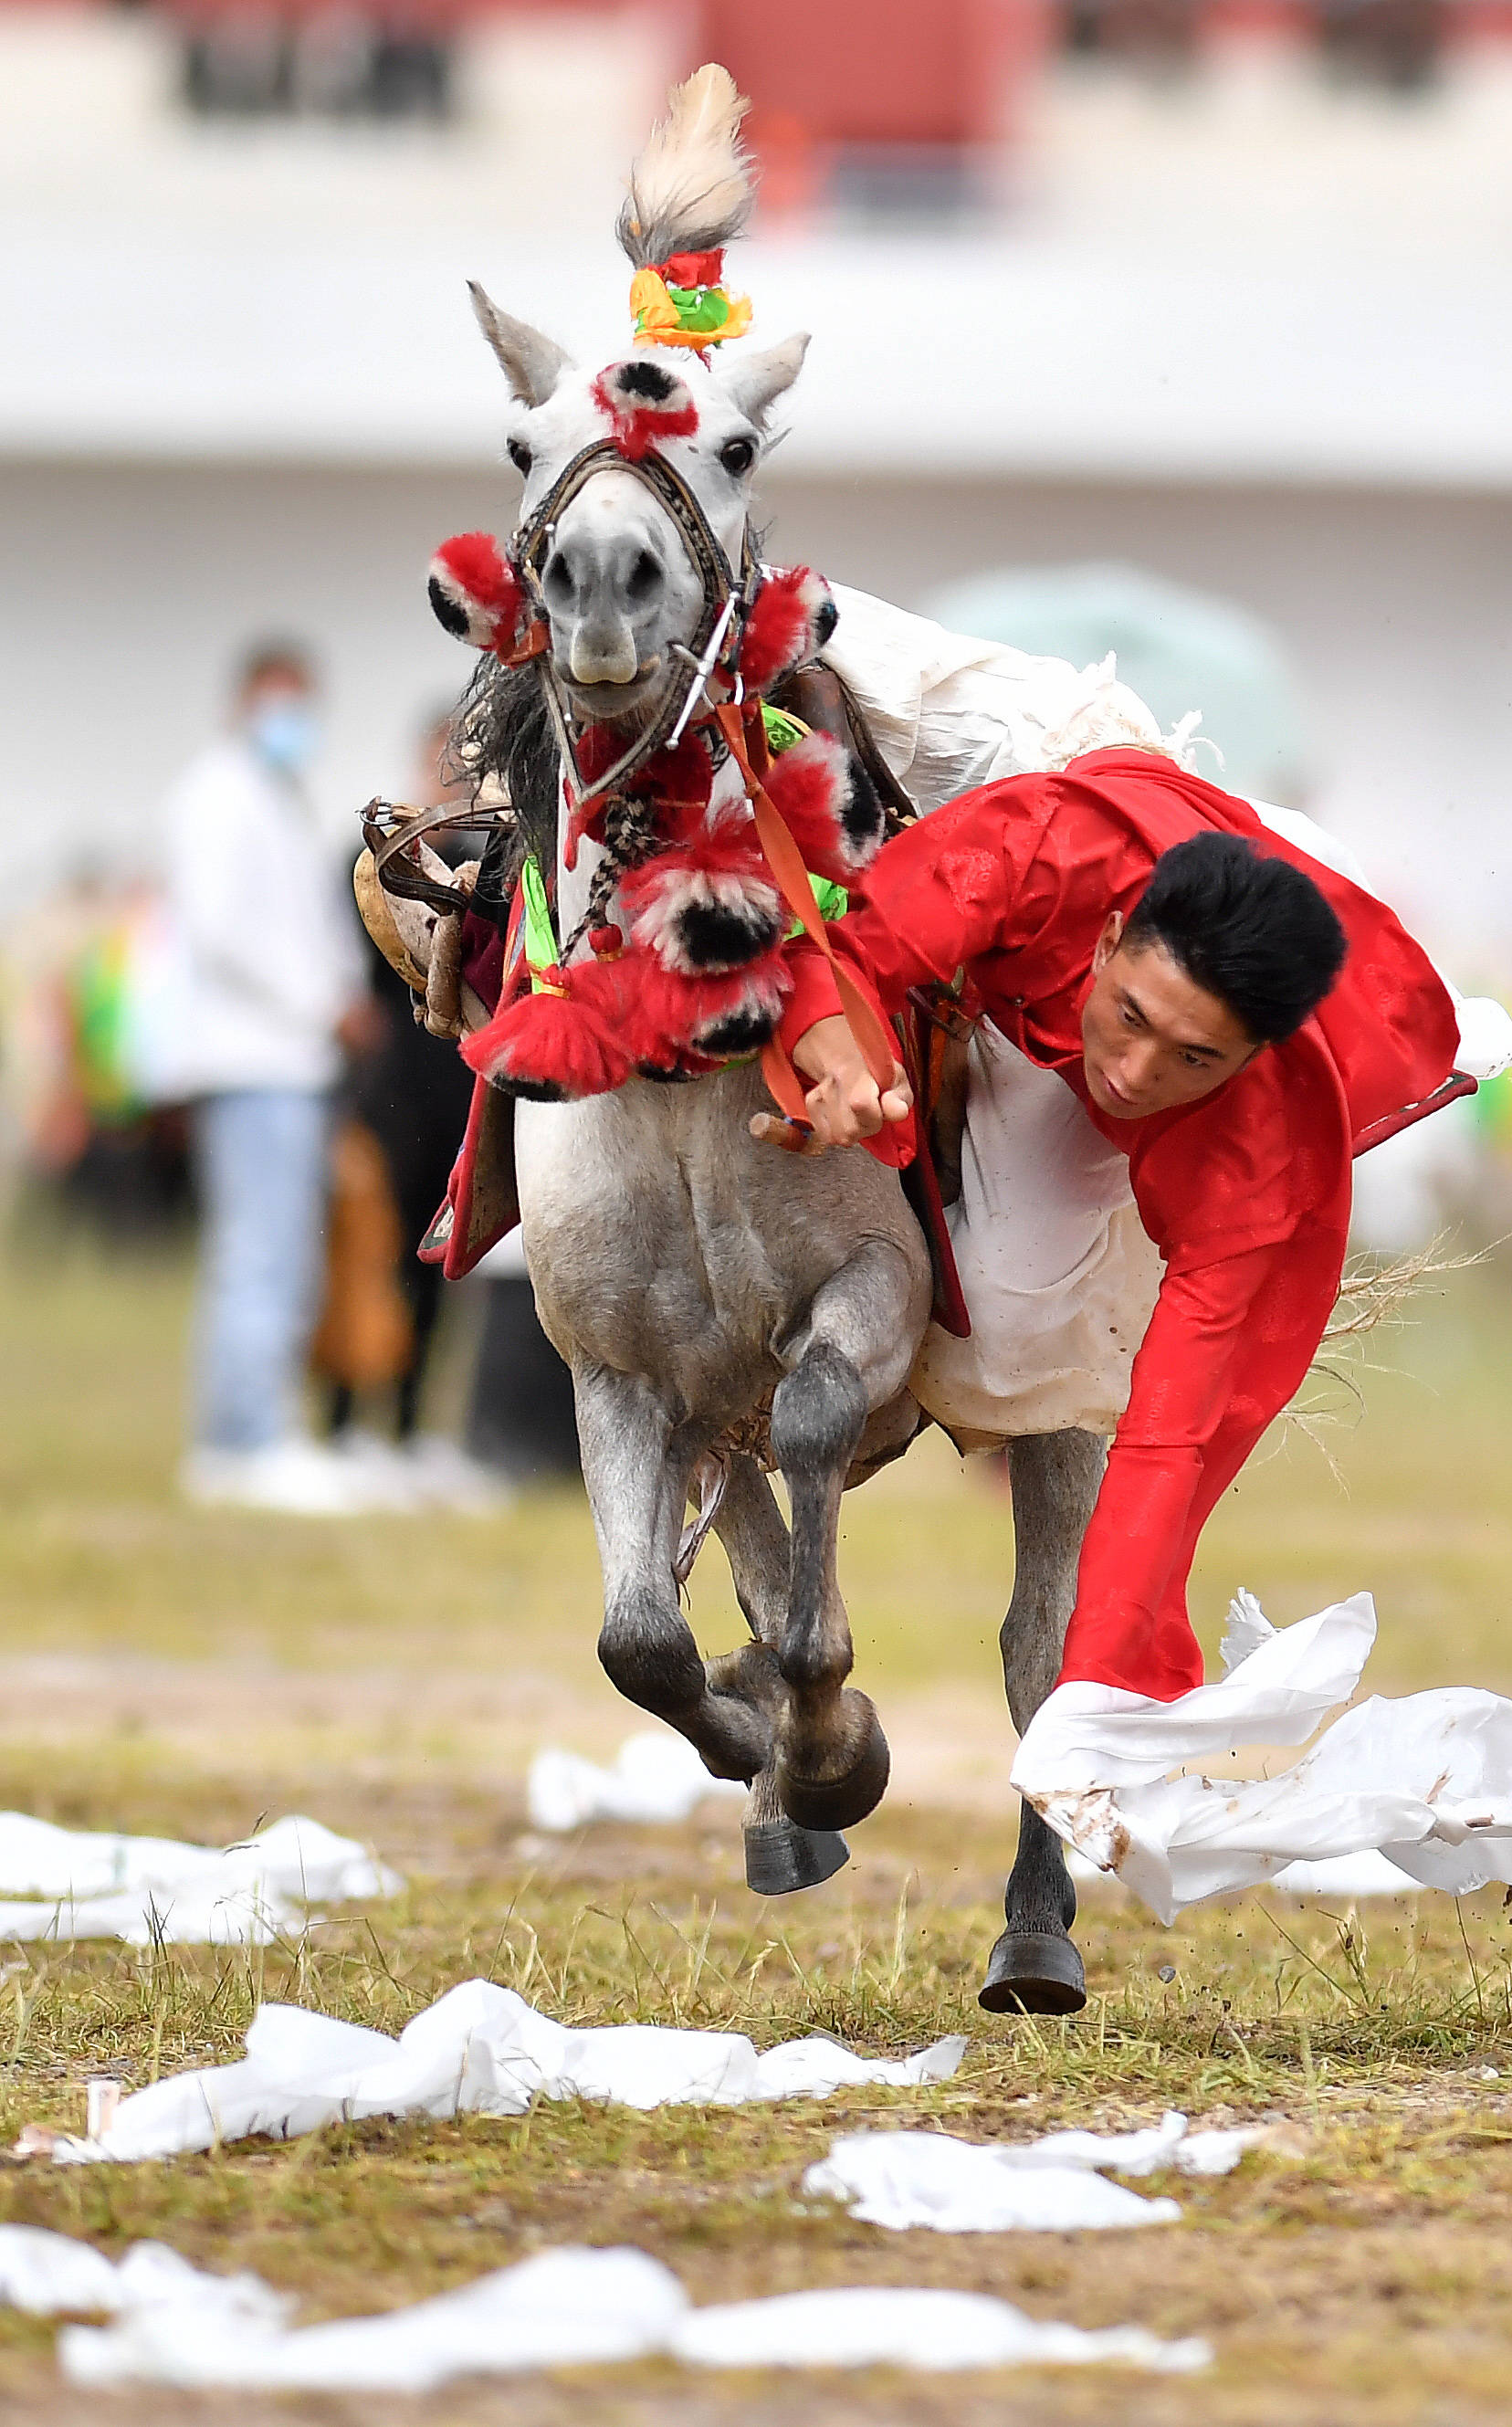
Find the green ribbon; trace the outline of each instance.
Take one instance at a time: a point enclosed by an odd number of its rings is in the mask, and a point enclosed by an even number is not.
[[[532,993],[546,990],[543,971],[558,964],[560,950],[544,877],[537,856],[528,851],[522,863],[520,883],[524,905],[523,920],[525,955],[531,973]]]

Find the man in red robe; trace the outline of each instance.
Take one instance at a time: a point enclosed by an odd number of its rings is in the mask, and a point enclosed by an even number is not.
[[[1354,1146],[1370,1125],[1430,1095],[1452,1071],[1459,1034],[1452,999],[1424,954],[1384,904],[1262,825],[1250,807],[1152,752],[1118,748],[1091,754],[1059,774],[1015,777],[965,794],[884,846],[830,937],[887,1015],[900,1011],[910,987],[964,974],[986,1018],[1033,1062],[1061,1075],[1103,1138],[1128,1153],[1135,1206],[1166,1266],[1082,1550],[1060,1679],[1090,1680],[1168,1701],[1202,1682],[1202,1659],[1186,1613],[1186,1581],[1203,1523],[1265,1429],[1300,1387],[1335,1303],[1346,1245]],[[879,1092],[841,1016],[830,967],[810,943],[797,942],[783,1040],[804,1078],[817,1144],[848,1145],[910,1117],[906,1083]]]

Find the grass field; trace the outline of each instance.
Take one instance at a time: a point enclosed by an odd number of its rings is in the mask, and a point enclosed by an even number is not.
[[[186,1289],[176,1265],[101,1266],[75,1251],[12,1262],[0,1282],[7,1391],[0,1420],[0,1802],[65,1821],[230,1841],[273,1812],[301,1809],[370,1839],[410,1880],[405,1896],[264,1954],[0,1947],[0,2145],[27,2120],[82,2126],[84,2080],[104,2072],[130,2082],[235,2052],[258,1995],[285,1996],[391,2029],[460,1979],[487,1973],[566,2021],[642,2019],[740,2027],[764,2043],[817,2027],[880,2053],[968,2031],[962,2074],[939,2088],[714,2116],[544,2107],[521,2121],[368,2126],[159,2167],[0,2171],[0,2215],[85,2234],[111,2252],[151,2234],[219,2271],[246,2265],[300,2293],[308,2318],[400,2304],[558,2240],[634,2241],[670,2262],[702,2301],[830,2282],[936,2283],[996,2290],[1036,2315],[1211,2337],[1215,2370],[1186,2383],[1101,2374],[689,2378],[659,2365],[467,2387],[416,2405],[64,2395],[52,2370],[52,2331],[0,2310],[0,2399],[8,2418],[567,2419],[588,2404],[611,2420],[875,2419],[1184,2422],[1499,2421],[1512,2358],[1512,1930],[1498,1891],[1329,1914],[1255,1895],[1161,1929],[1114,1892],[1089,1895],[1080,1929],[1094,1997],[1068,2026],[992,2021],[973,2002],[1014,1834],[994,1636],[1012,1573],[1006,1502],[935,1441],[848,1504],[844,1564],[863,1683],[878,1695],[896,1751],[895,1787],[838,1880],[793,1904],[757,1904],[742,1887],[737,1811],[711,1806],[685,1830],[600,1830],[551,1846],[526,1832],[523,1768],[544,1740],[604,1752],[636,1723],[596,1669],[596,1565],[579,1498],[545,1493],[494,1520],[314,1524],[186,1512],[172,1498]],[[1367,1389],[1365,1421],[1332,1438],[1342,1483],[1294,1432],[1255,1465],[1209,1528],[1193,1599],[1211,1643],[1233,1586],[1248,1583],[1280,1621],[1367,1585],[1381,1609],[1376,1690],[1468,1681],[1512,1690],[1504,1611],[1512,1571],[1512,1287],[1485,1270],[1422,1299]],[[837,2129],[886,2114],[984,2138],[1154,2117],[1173,2104],[1205,2119],[1278,2115],[1289,2129],[1226,2180],[1179,2184],[1180,2225],[1117,2237],[887,2235],[797,2206],[798,2179]],[[709,1650],[734,1642],[740,1626],[715,1551],[695,1576],[694,1620]]]

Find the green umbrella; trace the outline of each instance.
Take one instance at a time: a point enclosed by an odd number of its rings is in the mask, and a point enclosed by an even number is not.
[[[1197,770],[1238,794],[1299,806],[1307,792],[1307,752],[1292,673],[1282,643],[1263,621],[1227,601],[1171,583],[1130,564],[1093,563],[992,569],[945,586],[925,602],[928,612],[954,630],[1087,666],[1114,652],[1119,677],[1146,703],[1166,731],[1193,708],[1203,712],[1198,733],[1224,754],[1221,768],[1211,751],[1196,750]]]

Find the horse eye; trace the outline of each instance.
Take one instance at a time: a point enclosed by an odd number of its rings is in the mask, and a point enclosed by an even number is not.
[[[755,443],[750,438],[737,437],[726,442],[720,450],[720,463],[732,479],[740,479],[752,468],[756,451]]]
[[[511,439],[507,445],[507,452],[511,461],[522,477],[528,477],[533,460],[530,448],[518,439]]]

